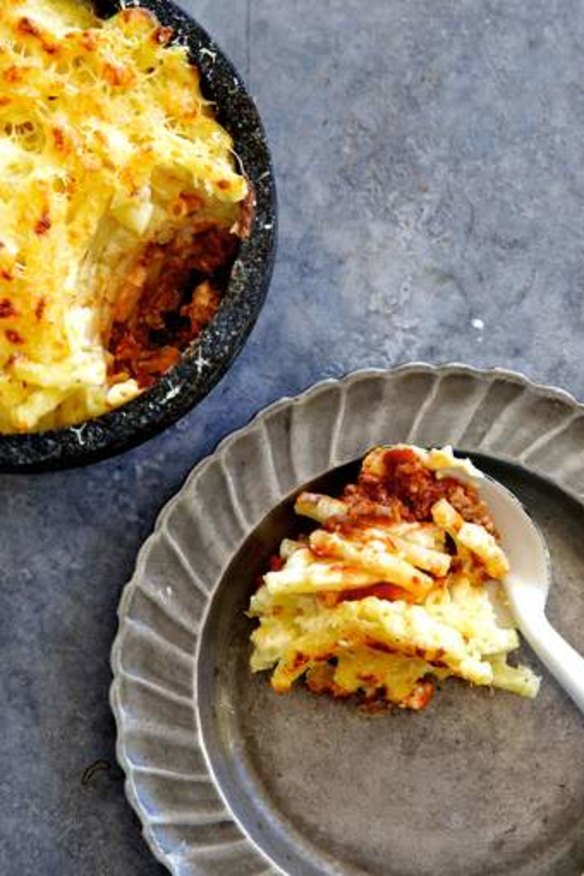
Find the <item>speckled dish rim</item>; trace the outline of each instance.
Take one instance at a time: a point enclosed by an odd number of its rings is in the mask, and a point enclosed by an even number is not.
[[[451,443],[469,452],[481,453],[523,466],[553,482],[581,503],[584,498],[584,463],[580,449],[580,431],[584,430],[584,406],[565,390],[534,382],[519,372],[498,368],[484,370],[456,363],[441,365],[414,362],[391,369],[363,369],[339,379],[324,379],[296,397],[285,397],[267,406],[246,425],[221,441],[214,453],[197,463],[181,489],[160,512],[153,532],[141,548],[133,577],[124,589],[118,609],[119,627],[110,658],[114,678],[109,696],[117,727],[117,757],[126,775],[125,792],[141,822],[144,836],[154,856],[176,876],[240,876],[241,872],[266,876],[283,872],[245,834],[230,811],[214,778],[202,740],[195,697],[198,643],[214,593],[232,556],[257,524],[280,501],[304,483],[360,455],[374,443],[401,441],[430,445]],[[401,402],[410,415],[408,429],[389,434],[383,423],[356,423],[351,436],[340,428],[351,422],[350,394],[374,383],[390,388],[409,378],[427,378],[427,392]],[[209,556],[196,552],[201,519],[189,515],[188,538],[177,542],[176,518],[196,507],[195,500],[214,465],[224,474],[225,495],[212,497],[224,514],[238,521],[229,537],[204,530]],[[194,613],[182,604],[180,618],[168,609],[161,591],[147,582],[154,550],[173,551],[189,587],[195,586],[201,604]],[[173,778],[182,784],[190,779],[160,765],[179,745],[187,745],[200,768],[196,781],[206,781],[215,797],[212,805],[207,798],[198,810],[190,802],[183,812],[171,800]],[[140,711],[134,700],[135,685],[158,686],[148,679],[154,660],[169,661],[173,680],[159,695],[166,697],[164,714]],[[322,427],[319,417],[331,396],[337,396],[331,417],[331,437],[319,460],[310,460],[312,450],[307,451],[304,470],[292,449],[304,431]],[[515,388],[495,419],[488,423],[479,440],[464,439],[482,402],[496,383]],[[272,447],[266,454],[266,436],[289,416],[288,473],[282,479]],[[263,497],[252,509],[242,507],[240,473],[246,465],[254,469],[254,481]],[[168,638],[169,621],[192,633],[191,647],[187,654]],[[153,758],[142,763],[135,733],[152,731],[156,737]],[[231,826],[225,842],[206,842],[204,834],[220,824]],[[174,721],[173,710],[180,707],[183,724],[187,698],[191,713],[187,728]],[[191,694],[171,689],[182,672]],[[201,838],[194,843],[184,825],[199,825]],[[136,598],[148,597],[148,613],[143,617]],[[135,663],[130,671],[125,664],[130,654]],[[533,424],[546,425],[533,435]],[[271,487],[263,491],[262,475]],[[261,472],[254,464],[266,466]]]
[[[0,472],[9,473],[44,471],[83,465],[116,455],[149,439],[180,419],[209,393],[225,373],[241,350],[258,317],[266,296],[274,265],[277,227],[276,193],[273,169],[265,132],[256,107],[239,74],[217,44],[197,22],[170,0],[125,0],[128,7],[139,5],[153,10],[162,24],[172,26],[179,39],[188,46],[191,59],[199,67],[203,89],[218,104],[219,118],[234,139],[235,149],[253,186],[256,201],[254,222],[250,236],[243,241],[218,313],[211,323],[182,356],[181,361],[151,388],[121,407],[77,426],[35,433],[0,435]],[[99,14],[108,15],[123,5],[122,0],[94,0]]]

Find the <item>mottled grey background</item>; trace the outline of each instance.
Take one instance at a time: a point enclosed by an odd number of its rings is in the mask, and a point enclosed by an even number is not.
[[[0,779],[0,872],[5,876],[147,876],[164,872],[151,858],[124,797],[120,772],[114,765],[114,726],[108,709],[109,651],[115,631],[115,607],[139,546],[163,503],[173,494],[193,464],[268,401],[298,391],[317,379],[367,365],[390,365],[416,359],[514,367],[539,380],[556,383],[584,397],[584,373],[580,357],[584,311],[584,4],[571,0],[184,0],[184,4],[214,35],[246,77],[268,128],[278,175],[281,220],[279,258],[268,302],[246,349],[230,373],[199,408],[169,432],[121,458],[83,470],[38,476],[0,477],[1,553],[0,655],[2,713]],[[99,758],[112,763],[85,787],[80,782],[84,769]]]

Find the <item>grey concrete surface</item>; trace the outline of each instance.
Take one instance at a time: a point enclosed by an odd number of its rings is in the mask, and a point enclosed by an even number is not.
[[[150,856],[123,793],[122,775],[115,766],[113,722],[108,708],[109,652],[116,625],[115,607],[138,550],[163,503],[171,496],[194,463],[268,401],[298,391],[318,379],[368,365],[391,365],[414,359],[512,367],[584,397],[584,369],[581,362],[584,298],[584,5],[574,0],[247,0],[182,0],[233,58],[255,94],[270,136],[278,176],[281,226],[278,261],[269,299],[249,343],[230,373],[198,409],[163,436],[120,458],[87,469],[40,476],[0,477],[0,665],[2,714],[0,738],[0,872],[5,876],[145,876],[163,872]],[[111,764],[83,786],[84,769],[99,758]]]

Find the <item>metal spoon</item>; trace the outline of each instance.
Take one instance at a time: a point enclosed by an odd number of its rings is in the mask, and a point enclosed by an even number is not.
[[[478,481],[473,479],[473,483],[486,503],[501,537],[501,542],[510,562],[510,571],[503,581],[512,615],[520,631],[540,659],[580,709],[584,713],[584,659],[550,624],[545,614],[545,607],[551,579],[551,566],[549,554],[543,535],[515,496],[498,482],[486,476]]]

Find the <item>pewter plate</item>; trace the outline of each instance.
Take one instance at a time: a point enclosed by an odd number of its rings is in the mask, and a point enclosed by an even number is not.
[[[175,875],[196,876],[363,874],[390,876],[580,876],[584,870],[584,720],[527,649],[520,656],[543,674],[542,690],[535,702],[447,681],[424,713],[389,713],[374,717],[361,714],[352,703],[333,702],[299,690],[278,698],[263,675],[252,677],[247,670],[250,624],[242,614],[255,576],[291,522],[290,499],[300,487],[357,459],[374,443],[404,441],[428,445],[450,443],[474,455],[481,466],[516,492],[544,531],[551,550],[555,581],[549,599],[549,617],[577,648],[584,652],[584,505],[584,408],[563,391],[537,386],[515,373],[415,364],[389,371],[360,371],[341,381],[325,381],[297,398],[279,401],[221,444],[215,454],[198,465],[179,494],[166,507],[144,547],[120,605],[120,625],[112,655],[114,677],[111,699],[118,727],[118,756],[127,776],[126,790],[154,853]],[[334,486],[343,470],[327,475]]]

